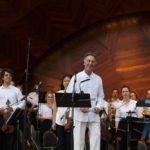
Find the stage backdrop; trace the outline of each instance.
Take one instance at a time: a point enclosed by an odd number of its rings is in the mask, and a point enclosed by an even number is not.
[[[59,90],[60,81],[63,75],[67,73],[73,74],[78,71],[82,70],[83,64],[83,55],[88,51],[94,50],[97,54],[97,65],[95,69],[95,72],[102,77],[106,98],[109,98],[110,96],[111,89],[115,88],[119,88],[123,85],[127,85],[131,87],[131,89],[137,91],[142,99],[147,89],[150,88],[150,24],[150,19],[149,21],[150,14],[132,14],[127,16],[122,16],[109,20],[105,20],[92,25],[85,29],[71,36],[60,43],[41,58],[32,71],[32,84],[41,80],[43,81],[44,90],[52,89],[55,91]]]

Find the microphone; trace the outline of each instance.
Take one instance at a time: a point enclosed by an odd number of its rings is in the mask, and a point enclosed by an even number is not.
[[[89,78],[84,80],[83,80],[79,83],[80,93],[83,94],[84,93],[81,89],[81,84],[90,80]]]

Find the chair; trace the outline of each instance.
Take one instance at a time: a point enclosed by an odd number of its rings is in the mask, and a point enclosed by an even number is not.
[[[58,141],[58,140],[56,136],[51,130],[48,130],[44,133],[43,138],[43,149],[46,149],[51,150],[55,149],[56,145],[57,147]]]

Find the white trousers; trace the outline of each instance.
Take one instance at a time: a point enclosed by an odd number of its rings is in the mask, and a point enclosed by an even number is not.
[[[86,127],[88,127],[89,131],[89,138],[90,146],[90,150],[100,150],[100,123],[98,122],[84,122],[74,121],[74,150],[84,150],[85,142],[85,135]]]

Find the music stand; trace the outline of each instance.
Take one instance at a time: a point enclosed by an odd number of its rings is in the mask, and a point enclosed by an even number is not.
[[[91,105],[90,94],[78,93],[55,93],[55,95],[56,103],[57,107],[71,107],[72,109],[72,116],[71,131],[71,150],[74,150],[73,135],[74,123],[73,125],[74,115],[74,107],[91,107]]]
[[[136,107],[150,107],[150,98],[147,98],[143,100],[137,102]]]
[[[73,107],[71,106],[76,107],[91,107],[91,105],[90,94],[82,94],[76,93],[74,96],[74,100],[73,105],[71,100],[72,98],[72,93],[55,93],[56,103],[57,107]]]
[[[135,141],[140,139],[141,137],[142,132],[139,132],[143,130],[143,123],[137,123],[136,119],[137,120],[139,120],[135,117],[126,117],[128,118],[121,119],[119,123],[119,127],[117,128],[120,130],[117,130],[117,137],[121,137],[124,141],[125,139],[127,143],[126,142],[127,146],[127,150],[130,150],[131,148],[131,139],[135,140]]]

